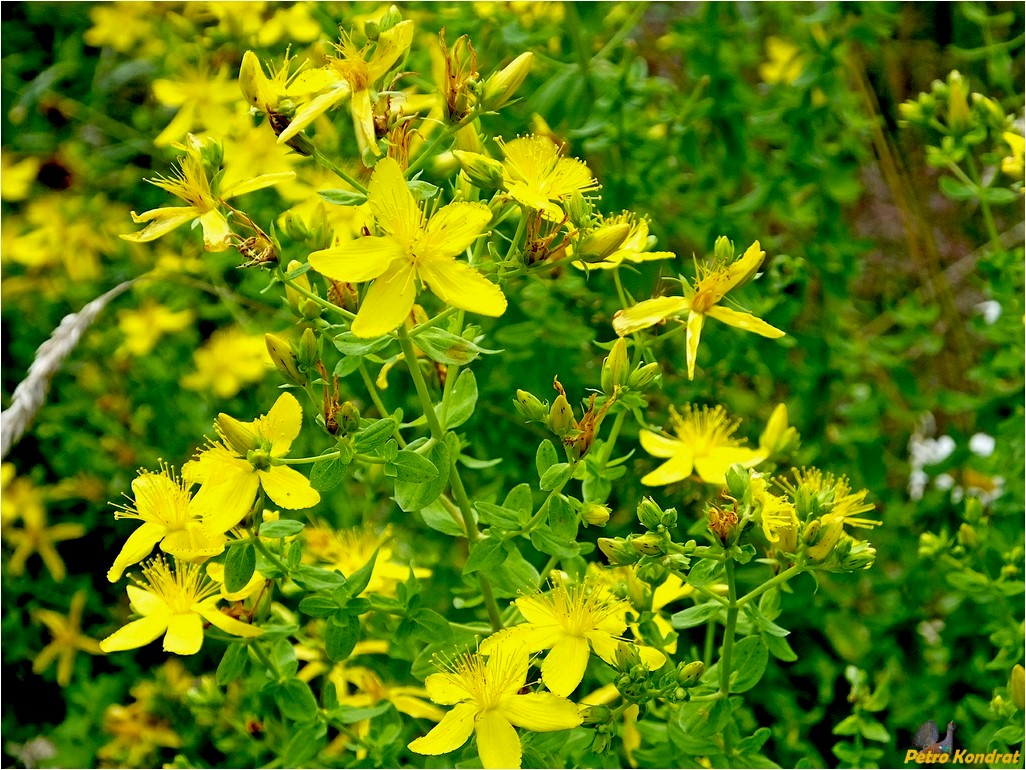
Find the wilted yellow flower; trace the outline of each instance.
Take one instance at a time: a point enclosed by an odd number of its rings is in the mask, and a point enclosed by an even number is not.
[[[732,438],[741,421],[730,419],[722,406],[699,408],[687,403],[682,416],[674,407],[670,406],[670,425],[676,435],[672,437],[646,430],[640,431],[639,438],[643,448],[650,454],[659,458],[668,458],[664,464],[641,479],[642,483],[649,486],[665,485],[687,478],[694,471],[706,483],[725,485],[727,471],[735,462],[749,468],[766,459],[764,451],[743,447],[738,439]]]
[[[206,578],[199,565],[187,563],[171,568],[161,555],[145,564],[138,585],[127,588],[131,609],[143,617],[129,623],[100,642],[101,651],[108,653],[142,647],[164,634],[163,650],[182,655],[196,654],[202,646],[204,621],[231,635],[249,637],[260,636],[261,629],[242,622],[219,611],[216,605],[221,598],[218,587]]]
[[[573,194],[596,190],[600,187],[587,165],[578,159],[561,156],[559,147],[549,137],[532,135],[505,142],[500,138],[495,139],[503,151],[504,188],[511,198],[529,208],[543,213],[549,219],[560,221],[565,215],[560,205]]]
[[[418,279],[445,303],[472,312],[497,317],[505,311],[507,302],[499,287],[487,280],[474,267],[455,259],[481,235],[491,218],[491,211],[482,203],[452,202],[426,218],[409,189],[398,163],[390,158],[383,158],[376,166],[369,185],[368,201],[383,236],[366,236],[310,255],[309,262],[314,269],[333,280],[354,283],[375,280],[363,298],[352,328],[353,334],[360,337],[376,337],[392,331],[406,319],[415,304]]]
[[[218,416],[215,427],[221,440],[213,443],[183,467],[183,474],[188,482],[202,484],[194,499],[195,506],[211,517],[211,528],[216,529],[225,524],[224,531],[241,521],[248,512],[261,488],[274,503],[284,508],[297,509],[312,507],[320,501],[319,493],[313,489],[307,477],[282,462],[300,431],[302,423],[302,409],[296,398],[289,393],[282,393],[267,414],[245,424],[223,413]]]
[[[694,286],[685,284],[685,297],[661,297],[643,301],[628,309],[618,311],[613,320],[614,330],[622,336],[650,327],[671,317],[687,313],[687,362],[689,379],[693,379],[701,332],[707,316],[732,326],[771,338],[785,336],[784,332],[749,313],[732,310],[720,304],[727,292],[753,278],[765,256],[756,240],[741,258],[725,264],[720,263],[710,269],[696,268],[698,272]]]
[[[523,645],[530,653],[549,649],[541,668],[542,680],[555,695],[567,696],[578,686],[583,678],[592,650],[606,662],[612,664],[623,633],[627,628],[626,615],[628,603],[612,598],[606,590],[594,590],[594,586],[580,583],[568,588],[562,581],[557,581],[550,592],[521,597],[514,602],[528,622],[496,632],[482,643],[481,654],[491,655],[503,647]],[[663,666],[666,657],[654,648],[642,646],[637,649],[644,664],[653,670]]]
[[[194,352],[196,371],[181,378],[181,387],[192,390],[208,390],[221,400],[234,396],[245,386],[263,379],[271,365],[263,337],[247,334],[237,327],[232,326],[215,331],[203,346]]]
[[[70,683],[76,654],[81,651],[94,655],[103,654],[96,640],[82,634],[81,627],[82,615],[86,599],[86,590],[78,590],[73,597],[66,617],[52,610],[38,609],[32,612],[33,618],[45,625],[51,633],[53,639],[34,659],[32,669],[34,673],[42,673],[58,658],[57,681],[61,687],[65,687]]]
[[[118,351],[135,357],[147,355],[165,333],[181,331],[191,325],[195,317],[191,310],[172,311],[152,298],[148,298],[138,308],[119,310],[117,314],[119,328],[125,338]]]
[[[587,268],[612,269],[620,267],[623,262],[639,263],[656,260],[676,258],[675,253],[667,251],[649,251],[649,235],[648,220],[629,211],[625,211],[619,214],[603,218],[600,226],[623,224],[629,225],[629,231],[622,243],[611,253],[598,261],[588,262]],[[574,267],[583,268],[585,263],[574,262]]]
[[[428,694],[435,703],[455,706],[428,734],[411,742],[408,749],[426,755],[446,754],[460,747],[476,732],[478,752],[483,768],[520,768],[522,757],[521,742],[514,725],[535,732],[545,732],[570,729],[581,724],[582,720],[576,705],[552,693],[540,692],[520,694],[527,681],[529,654],[522,646],[512,645],[496,648],[486,661],[480,654],[464,654],[447,666],[444,672],[429,675],[425,682]]]

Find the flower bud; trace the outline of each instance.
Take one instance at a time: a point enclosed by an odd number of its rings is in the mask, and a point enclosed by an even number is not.
[[[501,70],[491,75],[484,83],[482,94],[482,108],[487,111],[499,109],[504,105],[515,95],[530,71],[534,53],[527,52],[522,54]]]
[[[576,253],[584,262],[598,262],[611,254],[621,246],[630,232],[630,224],[620,223],[604,225],[594,230],[581,238],[576,247]]]
[[[660,555],[663,551],[663,537],[653,532],[649,532],[642,535],[632,535],[628,537],[628,542],[634,550],[643,555]]]
[[[609,507],[598,503],[590,503],[584,505],[581,510],[582,520],[588,525],[603,527],[609,521],[611,511]]]
[[[657,530],[661,523],[663,514],[662,510],[651,497],[646,497],[638,504],[637,513],[638,518],[642,526],[647,530]]]
[[[948,78],[948,107],[947,124],[954,134],[963,134],[968,128],[970,114],[968,101],[969,97],[969,90],[967,82],[958,71],[952,71]]]
[[[604,361],[601,372],[601,386],[604,393],[611,396],[616,387],[626,384],[627,376],[629,372],[629,364],[626,339],[619,336]]]
[[[744,499],[749,489],[751,481],[750,476],[750,472],[743,466],[739,464],[732,464],[726,472],[726,478],[727,486],[731,496],[739,501]]]
[[[855,571],[863,569],[868,569],[874,563],[876,556],[876,550],[867,541],[859,541],[850,547],[850,551],[840,559],[840,568],[846,571]]]
[[[547,425],[554,434],[560,437],[566,436],[575,426],[575,422],[571,406],[563,394],[559,394],[553,403],[548,415]]]
[[[631,565],[637,562],[639,558],[638,553],[622,538],[598,538],[597,545],[604,555],[608,558],[611,565],[616,566],[622,566]]]
[[[605,724],[609,721],[612,715],[612,711],[607,706],[601,705],[593,706],[581,706],[580,711],[582,719],[582,724],[587,725]]]
[[[285,212],[281,221],[282,230],[289,239],[301,242],[305,241],[310,237],[310,232],[304,219],[292,210]],[[293,264],[300,264],[294,260],[290,264],[289,271]]]
[[[359,430],[360,412],[354,403],[350,401],[346,401],[340,405],[336,418],[336,421],[341,432],[346,435],[352,434]]]
[[[704,673],[705,669],[705,664],[701,661],[692,661],[692,662],[679,664],[677,668],[677,682],[680,687],[690,687],[699,681]]]
[[[957,540],[959,544],[966,548],[974,548],[978,545],[979,539],[975,529],[967,523],[963,522],[960,526],[957,533]]]
[[[715,240],[714,251],[714,257],[717,262],[729,262],[734,259],[735,253],[733,243],[725,236],[720,236]]]
[[[265,337],[265,341],[269,355],[275,367],[289,383],[302,386],[306,384],[307,378],[300,372],[296,357],[289,343],[273,334],[267,333]]]
[[[639,652],[636,646],[623,641],[618,641],[614,656],[614,661],[617,668],[624,672],[630,672],[632,679],[638,678],[634,674],[635,667],[642,664]]]
[[[1016,664],[1012,669],[1009,685],[1010,693],[1014,703],[1020,711],[1024,710],[1024,701],[1026,701],[1026,669],[1020,664]]]
[[[295,312],[300,313],[300,309],[302,305],[308,298],[303,294],[291,286],[286,283],[285,288],[286,301]],[[292,279],[298,287],[307,291],[312,291],[310,282],[306,272]],[[302,267],[302,263],[296,260],[291,260],[286,269],[286,274],[292,273]]]
[[[770,456],[783,456],[797,448],[798,436],[796,429],[788,426],[788,414],[786,404],[780,403],[775,408],[764,430],[759,439],[759,448]]]
[[[643,389],[655,381],[658,377],[660,373],[660,367],[658,363],[653,362],[639,367],[632,372],[628,377],[627,382],[628,387],[632,389]]]
[[[402,22],[402,14],[396,5],[391,5],[388,10],[378,21],[377,26],[380,33],[386,32]]]
[[[298,354],[298,360],[300,365],[312,369],[316,364],[319,359],[319,339],[315,332],[311,328],[307,328],[301,337]]]
[[[593,204],[578,191],[575,191],[564,205],[564,209],[568,215],[571,222],[576,228],[581,229],[590,225],[593,217]]]
[[[544,421],[548,413],[548,404],[543,402],[531,393],[525,390],[518,389],[514,401],[514,405],[520,415],[527,421]]]
[[[811,546],[815,545],[820,541],[822,533],[822,523],[820,519],[814,519],[806,524],[802,533],[802,540],[806,545]]]
[[[484,190],[496,190],[503,187],[503,165],[498,161],[479,153],[454,150],[452,154],[471,181],[478,187]]]
[[[215,419],[215,429],[224,441],[238,454],[244,456],[250,451],[259,447],[260,442],[255,432],[246,424],[224,413],[220,413]]]

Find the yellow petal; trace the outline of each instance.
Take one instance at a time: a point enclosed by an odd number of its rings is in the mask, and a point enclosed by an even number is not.
[[[508,645],[499,646],[488,658],[485,664],[485,677],[494,691],[503,688],[502,695],[510,695],[519,691],[525,684],[530,664],[530,655],[525,647]]]
[[[621,642],[617,637],[605,632],[599,631],[588,631],[585,635],[593,650],[601,659],[610,664],[614,664],[616,653]]]
[[[588,642],[584,637],[565,635],[551,648],[542,665],[542,680],[553,694],[566,697],[581,683],[590,655]]]
[[[33,662],[32,671],[37,674],[46,670],[61,652],[62,647],[55,641],[47,645],[36,657]]]
[[[683,297],[659,297],[638,303],[632,307],[617,312],[613,319],[614,329],[619,336],[624,336],[652,326],[666,319],[680,314],[690,309],[690,301]]]
[[[468,740],[474,729],[474,720],[479,708],[475,705],[470,703],[460,703],[444,716],[440,722],[426,735],[411,742],[407,747],[413,752],[426,755],[436,755],[443,754],[453,751],[463,745]]]
[[[471,312],[494,317],[502,315],[507,307],[507,301],[500,288],[489,281],[474,268],[467,264],[451,259],[440,259],[422,263],[418,268],[420,276],[428,285],[432,292],[448,305]]]
[[[405,54],[409,48],[414,34],[414,25],[412,20],[404,20],[379,35],[376,47],[372,55],[367,62],[368,78],[372,82],[386,74],[393,64]]]
[[[229,243],[229,237],[231,230],[225,217],[215,208],[200,215],[199,219],[202,226],[204,237],[204,244],[207,251],[218,252],[227,250]]]
[[[184,530],[178,530],[171,533],[162,540],[160,546],[163,551],[172,555],[181,560],[193,562],[201,562],[223,552],[226,539],[223,533],[214,533],[197,522],[189,524]]]
[[[217,600],[216,596],[194,606],[196,612],[215,627],[229,634],[244,637],[255,637],[262,634],[262,629],[235,619],[219,611],[214,604]]]
[[[406,183],[405,177],[398,163],[393,158],[383,158],[375,166],[368,188],[368,202],[378,226],[387,234],[394,236],[405,249],[409,250],[423,225],[422,214]]]
[[[115,632],[100,642],[100,648],[105,653],[120,651],[141,647],[151,642],[163,633],[168,627],[169,615],[155,615],[134,621]]]
[[[454,202],[443,207],[432,216],[426,225],[425,232],[417,242],[418,257],[425,259],[457,256],[466,250],[481,234],[491,220],[491,213],[488,207],[482,203],[462,202]]]
[[[374,123],[374,113],[369,90],[365,88],[352,92],[351,111],[356,139],[360,155],[367,166],[373,165],[373,158],[381,156],[381,152],[378,146]]]
[[[576,705],[565,699],[549,693],[531,693],[522,695],[513,695],[502,702],[500,709],[502,713],[513,725],[537,732],[545,732],[569,729],[580,725],[582,721],[580,713]]]
[[[120,579],[127,567],[140,561],[150,554],[154,546],[159,542],[166,532],[165,528],[155,523],[145,522],[133,532],[125,543],[107,574],[108,580],[113,583]]]
[[[742,257],[729,265],[725,271],[722,283],[718,284],[720,296],[750,279],[758,270],[762,263],[766,253],[761,250],[760,241],[755,241],[746,251]]]
[[[479,715],[474,728],[477,736],[478,752],[483,768],[521,768],[522,752],[520,739],[516,731],[507,719],[493,708]]]
[[[452,705],[473,697],[473,693],[464,687],[462,679],[444,672],[428,675],[425,680],[425,687],[429,697],[436,703],[444,705]],[[482,654],[485,654],[482,645]]]
[[[247,469],[242,471],[237,469],[219,483],[211,481],[202,485],[193,499],[192,505],[203,517],[204,523],[211,531],[225,532],[240,522],[250,511],[260,485],[260,480],[253,467],[246,463]]]
[[[666,658],[664,654],[655,648],[644,645],[637,645],[637,650],[643,664],[653,671],[657,670],[665,664]]]
[[[733,464],[738,463],[747,467],[752,467],[763,461],[766,457],[764,452],[741,447],[724,447],[711,450],[707,455],[695,457],[695,469],[702,480],[708,483],[722,485],[726,484],[725,474]]]
[[[138,586],[130,585],[127,590],[131,609],[138,614],[146,617],[160,615],[166,616],[169,615],[169,610],[165,601],[155,594]]]
[[[192,612],[176,613],[170,617],[167,632],[164,638],[163,647],[165,651],[183,655],[192,655],[200,650],[203,640],[203,626],[201,616]]]
[[[717,305],[707,310],[707,315],[729,325],[770,338],[778,338],[786,335],[786,333],[751,314],[737,311]]]
[[[357,283],[374,279],[386,271],[393,261],[405,255],[405,251],[398,241],[390,236],[380,237],[369,236],[360,238],[340,246],[311,253],[309,257],[309,263],[314,270],[334,280]]]
[[[389,699],[397,711],[417,719],[429,719],[436,722],[440,721],[444,716],[444,711],[420,699],[410,695],[396,694],[396,688],[392,688],[392,693]]]
[[[560,619],[554,610],[553,605],[540,596],[526,596],[515,599],[515,604],[528,622],[536,626],[560,626]]]
[[[278,398],[268,413],[257,420],[256,429],[261,436],[271,442],[270,454],[274,457],[280,457],[287,453],[292,443],[299,434],[302,424],[302,408],[298,401],[291,393],[283,392]]]
[[[312,507],[320,502],[320,495],[310,484],[309,480],[305,476],[294,469],[284,465],[276,465],[265,471],[258,471],[261,486],[271,500],[279,506],[293,510],[303,509]]]
[[[549,624],[541,626],[537,626],[530,623],[523,623],[495,633],[483,641],[479,649],[482,655],[490,655],[500,646],[512,645],[526,648],[531,653],[550,648],[562,636],[563,632],[560,626]]]
[[[661,585],[654,589],[652,596],[652,609],[654,613],[660,610],[667,605],[673,602],[691,595],[695,590],[692,586],[688,585],[678,576],[674,574],[669,574],[667,578]]]
[[[296,76],[286,88],[286,94],[293,99],[306,96],[317,92],[340,87],[348,87],[348,83],[341,78],[332,67],[322,67],[302,72]]]
[[[194,207],[166,207],[148,211],[139,216],[132,212],[132,218],[137,223],[150,222],[144,229],[136,233],[120,235],[123,240],[134,242],[148,242],[156,239],[199,216],[199,211]]]
[[[672,458],[641,479],[642,484],[649,486],[659,486],[673,483],[684,479],[691,475],[694,465],[693,456],[689,453],[683,453]]]
[[[416,294],[413,266],[405,261],[391,268],[374,282],[363,299],[357,316],[352,325],[351,330],[355,336],[363,338],[379,337],[392,331],[405,321],[413,307]]]
[[[352,92],[347,80],[334,81],[332,90],[314,98],[298,109],[288,126],[279,134],[277,143],[281,144],[286,142],[308,126],[318,117],[329,109],[342,101]]]
[[[698,348],[705,317],[703,314],[696,312],[692,310],[689,315],[687,323],[686,336],[686,351],[688,374],[689,380],[693,380]]]
[[[295,172],[290,171],[270,174],[265,174],[246,180],[241,181],[232,185],[227,189],[223,191],[221,197],[227,199],[292,180],[296,177]]]
[[[646,430],[639,431],[639,439],[642,446],[651,456],[662,458],[669,458],[688,451],[686,445],[678,439],[668,437]]]

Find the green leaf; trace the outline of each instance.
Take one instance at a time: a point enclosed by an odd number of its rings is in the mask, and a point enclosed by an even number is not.
[[[401,510],[405,512],[414,512],[436,501],[446,487],[451,469],[449,452],[445,444],[441,442],[435,442],[424,455],[438,472],[433,479],[423,482],[411,482],[403,480],[397,480],[395,487],[395,499]]]
[[[568,463],[557,463],[552,465],[541,475],[540,484],[540,488],[545,491],[550,491],[554,489],[562,487],[572,477],[574,468]]]
[[[565,497],[557,494],[550,499],[548,506],[548,524],[554,536],[562,541],[575,541],[578,530],[578,517]]]
[[[223,686],[237,679],[244,673],[248,660],[248,646],[243,643],[233,643],[228,645],[215,673],[215,680],[217,684]]]
[[[398,424],[396,420],[390,417],[377,420],[357,433],[353,439],[353,449],[359,453],[367,453],[379,447],[392,437]]]
[[[884,726],[874,719],[864,716],[859,725],[859,729],[861,733],[867,740],[884,743],[890,743],[890,735]]]
[[[423,632],[417,635],[426,642],[433,642],[441,640],[452,641],[454,637],[452,629],[448,621],[441,614],[426,608],[422,608],[413,615],[412,619]]]
[[[762,632],[769,635],[779,637],[785,637],[791,632],[767,619],[756,607],[749,603],[743,608],[746,615],[753,624]]]
[[[572,540],[568,541],[555,535],[548,526],[539,526],[532,531],[530,537],[532,544],[541,552],[554,556],[565,558],[576,556],[580,550],[578,544]]]
[[[318,190],[318,194],[326,201],[335,205],[346,206],[359,206],[366,202],[367,198],[366,194],[354,191],[343,189]],[[294,766],[294,763],[286,763]]]
[[[434,530],[453,537],[462,537],[466,534],[462,525],[457,522],[442,504],[437,501],[421,508],[419,512],[426,525]]]
[[[420,483],[432,481],[439,476],[439,470],[429,459],[410,450],[406,449],[399,451],[390,463],[396,470],[397,481]]]
[[[295,768],[309,766],[312,759],[327,746],[326,736],[327,732],[327,726],[318,721],[295,730],[285,747],[281,759],[281,766]]]
[[[684,629],[701,625],[717,617],[723,609],[723,605],[714,601],[709,602],[691,607],[673,614],[670,619],[671,625],[676,629]]]
[[[500,351],[483,349],[472,341],[463,338],[437,327],[428,327],[413,337],[416,343],[429,357],[438,362],[447,365],[464,365],[470,363],[483,353],[495,353]]]
[[[482,522],[509,530],[520,528],[527,521],[517,510],[512,510],[507,507],[479,501],[473,504],[478,513]]]
[[[370,340],[360,338],[347,331],[340,334],[333,338],[333,343],[340,352],[348,356],[362,356],[379,351],[389,344],[390,338],[386,336]]]
[[[731,681],[730,692],[735,693],[745,692],[753,688],[763,676],[768,662],[768,649],[766,644],[760,636],[751,636],[742,639],[735,644],[733,663],[734,670],[731,674]]]
[[[329,659],[334,662],[345,660],[352,654],[359,637],[360,626],[358,616],[346,613],[336,613],[325,626],[324,637],[326,654]]]
[[[459,375],[449,396],[448,407],[445,416],[445,428],[450,430],[463,424],[473,415],[478,396],[478,389],[474,373],[468,369],[464,369]]]
[[[696,586],[706,586],[712,583],[721,582],[723,578],[724,567],[722,562],[714,559],[703,559],[698,561],[688,574],[687,583]]]
[[[1021,200],[1022,196],[1011,189],[998,187],[992,188],[984,188],[982,195],[982,199],[990,203],[1002,205]]]
[[[315,717],[318,709],[316,700],[309,685],[305,682],[296,678],[292,678],[278,684],[273,688],[273,697],[281,713],[284,718],[299,722],[307,721]]]
[[[339,608],[339,604],[331,598],[320,595],[310,595],[303,598],[298,605],[301,612],[312,617],[319,618],[324,618],[333,615]]]
[[[515,543],[507,541],[508,553],[506,560],[487,574],[497,598],[516,597],[527,592],[534,592],[537,588],[540,577],[536,568],[522,556]]]
[[[763,638],[766,643],[770,653],[775,658],[784,662],[792,662],[797,661],[798,657],[785,638],[769,635],[764,635]]]
[[[474,546],[463,569],[463,574],[469,574],[483,569],[496,567],[505,561],[507,554],[503,546],[503,541],[493,537],[489,537],[479,541]]]
[[[332,711],[332,718],[344,724],[351,724],[371,719],[384,713],[389,710],[391,704],[387,701],[378,705],[370,707],[358,707],[342,705]]]
[[[424,201],[434,197],[439,193],[439,188],[435,185],[419,179],[416,179],[407,181],[407,186],[417,201]]]
[[[226,590],[230,592],[240,591],[249,582],[253,575],[256,567],[256,552],[252,543],[247,543],[239,547],[232,548],[228,551],[225,562],[224,583]]]
[[[550,440],[546,439],[539,444],[536,454],[536,467],[539,478],[543,477],[546,471],[558,462],[558,455],[554,446]]]
[[[370,581],[379,551],[376,549],[369,561],[349,576],[343,585],[336,590],[332,597],[340,606],[347,601],[358,596],[365,590]]]
[[[276,521],[266,521],[261,524],[259,528],[259,535],[262,537],[278,539],[296,535],[303,530],[305,526],[303,522],[287,519],[283,519]]]
[[[300,587],[308,591],[332,590],[344,584],[346,580],[341,574],[309,565],[301,565],[289,575]]]
[[[310,474],[310,485],[319,492],[325,492],[334,488],[344,479],[348,466],[338,458],[333,458],[326,460],[322,460],[313,464]]]
[[[502,505],[506,508],[525,514],[529,517],[533,509],[533,498],[531,488],[527,483],[521,483],[514,487],[507,495]]]
[[[850,715],[834,726],[831,734],[838,735],[855,735],[859,729],[860,716],[856,714]]]

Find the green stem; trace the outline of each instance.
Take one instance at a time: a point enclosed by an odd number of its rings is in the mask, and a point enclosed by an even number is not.
[[[294,290],[313,301],[317,304],[340,315],[346,319],[352,321],[357,315],[336,305],[320,297],[314,293],[297,284],[294,279],[286,278],[283,270],[281,276],[281,281]]]
[[[473,110],[457,124],[448,124],[425,145],[416,158],[407,168],[405,175],[408,179],[422,168],[435,151],[446,139],[451,138],[461,129],[472,123],[478,117],[477,110]]]
[[[715,635],[717,624],[714,619],[707,622],[703,654],[703,662],[707,668],[711,666],[714,648]]]
[[[725,562],[728,590],[728,602],[727,617],[720,662],[720,691],[721,697],[727,697],[729,693],[733,646],[738,616],[738,608],[736,592],[735,567],[733,559],[728,558]]]
[[[506,263],[510,262],[517,249],[517,247],[526,230],[528,215],[521,206],[520,214],[521,214],[516,231],[511,242],[504,261]]]
[[[448,307],[430,319],[414,327],[409,334],[414,337],[421,332],[429,328],[436,326],[456,313],[458,309],[454,307]]]
[[[253,540],[254,545],[256,549],[285,575],[289,575],[289,569],[276,555],[271,552],[257,535],[250,531],[250,535]]]
[[[976,164],[971,154],[967,152],[966,159],[972,181],[977,190],[977,194],[989,238],[996,252],[1001,253],[1003,249],[990,206],[985,194],[987,189],[982,183]]]
[[[323,460],[328,460],[340,457],[341,451],[336,451],[313,457],[295,458],[282,458],[281,463],[287,465],[294,465],[311,464]],[[385,464],[386,460],[380,457],[366,454],[355,454],[352,459],[370,464]]]
[[[541,590],[544,586],[546,580],[549,574],[555,566],[559,559],[557,556],[551,556],[548,560],[540,573],[538,583],[538,589]]]
[[[775,576],[758,587],[737,600],[736,605],[740,607],[759,596],[768,590],[787,581],[803,572],[806,567],[802,564],[796,564]],[[733,564],[729,560],[728,565]]]
[[[313,157],[315,161],[341,178],[353,187],[357,191],[366,195],[369,189],[362,183],[356,179],[344,169],[337,165],[333,161],[314,147]]]
[[[273,675],[275,679],[279,682],[283,680],[282,675],[274,663],[263,649],[260,640],[255,640],[249,643],[249,647]]]

